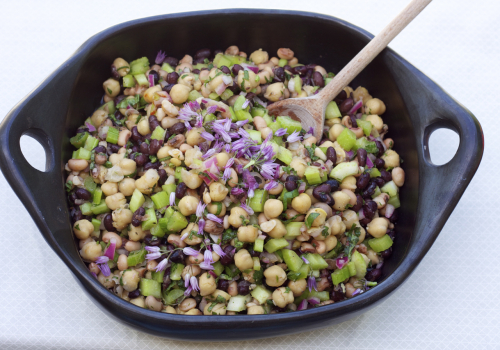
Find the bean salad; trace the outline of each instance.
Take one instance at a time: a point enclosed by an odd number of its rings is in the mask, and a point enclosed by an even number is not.
[[[346,87],[327,107],[324,129],[320,140],[313,136],[314,130],[304,130],[299,122],[285,116],[269,116],[266,107],[278,100],[316,95],[335,75],[317,64],[302,64],[290,48],[278,48],[276,58],[260,48],[248,55],[232,45],[226,51],[202,49],[179,60],[160,51],[153,60],[144,57],[129,61],[119,57],[112,62],[110,76],[103,84],[104,94],[102,105],[79,127],[70,142],[75,148],[65,167],[68,174],[66,183],[72,226],[82,258],[95,278],[112,293],[136,306],[170,314],[205,315],[269,314],[309,309],[343,301],[369,291],[383,278],[382,265],[391,255],[399,206],[399,188],[404,184],[405,174],[382,116],[386,110],[385,102],[371,96],[367,89]]]

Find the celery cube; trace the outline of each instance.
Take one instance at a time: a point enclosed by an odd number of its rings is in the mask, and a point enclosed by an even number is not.
[[[355,146],[356,142],[356,136],[353,131],[347,128],[344,128],[344,129],[340,134],[337,139],[337,141],[342,148],[347,151],[349,151]]]
[[[166,192],[162,191],[151,196],[151,198],[154,203],[156,209],[159,209],[168,205],[169,205],[169,196]]]
[[[254,191],[254,195],[255,196],[250,199],[249,205],[254,211],[255,212],[263,212],[264,205],[268,198],[268,192],[265,190],[261,189],[257,189]]]
[[[151,136],[151,139],[162,140],[164,140],[166,131],[161,127],[159,126],[157,126],[153,132]]]
[[[325,111],[325,118],[328,119],[341,118],[342,116],[337,105],[335,101],[332,101],[328,103],[328,104]]]
[[[138,208],[142,206],[142,205],[145,201],[144,195],[137,189],[135,189],[133,193],[131,198],[129,207],[132,212],[134,213]]]
[[[272,253],[277,251],[288,246],[288,242],[283,238],[278,238],[276,239],[270,239],[264,246],[267,252]]]
[[[288,268],[292,271],[299,271],[299,270],[304,263],[304,262],[293,250],[287,249],[282,249],[281,251],[283,255],[283,258]]]
[[[258,145],[262,144],[262,139],[261,132],[256,130],[247,130],[248,133],[251,139],[257,142]]]
[[[301,122],[300,121],[296,121],[287,116],[279,116],[277,117],[277,121],[281,126],[281,127],[286,129],[288,134],[291,134],[296,131],[300,132],[302,128]]]

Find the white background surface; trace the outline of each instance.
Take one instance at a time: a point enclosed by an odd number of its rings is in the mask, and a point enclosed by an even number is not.
[[[166,340],[144,334],[121,325],[105,316],[81,291],[69,271],[46,244],[26,211],[0,173],[0,255],[3,267],[0,272],[0,349],[221,349],[287,349],[500,349],[499,256],[497,226],[499,205],[498,168],[499,142],[493,138],[500,133],[498,92],[500,52],[500,1],[435,0],[390,46],[433,79],[477,116],[484,130],[486,146],[482,163],[475,177],[434,245],[414,274],[387,302],[351,321],[321,330],[276,338],[243,342],[202,344]],[[136,18],[165,13],[228,7],[247,7],[280,8],[315,11],[339,17],[376,33],[407,4],[407,0],[301,1],[272,2],[268,1],[125,1],[4,1],[0,1],[0,68],[0,116],[4,116],[22,98],[72,54],[88,37],[112,25]],[[451,152],[457,147],[458,139],[452,131],[438,135],[430,144],[435,161],[443,164],[446,151]],[[30,140],[22,146],[36,166],[43,167],[43,153]]]

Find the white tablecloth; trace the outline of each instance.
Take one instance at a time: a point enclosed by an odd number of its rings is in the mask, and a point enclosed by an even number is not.
[[[315,331],[263,340],[204,344],[166,340],[132,330],[110,319],[84,295],[67,269],[42,238],[33,222],[1,174],[0,176],[0,255],[3,267],[0,271],[0,349],[196,349],[262,348],[270,349],[500,349],[500,305],[497,289],[500,285],[497,220],[499,207],[498,163],[500,147],[492,136],[500,132],[498,92],[500,51],[500,2],[496,0],[440,0],[431,4],[390,46],[429,76],[474,113],[482,124],[487,145],[482,163],[475,177],[429,253],[405,285],[383,304],[355,319],[339,325]],[[0,1],[0,51],[1,82],[0,87],[0,115],[4,116],[22,98],[64,61],[88,37],[112,25],[136,18],[165,13],[227,7],[271,7],[315,11],[337,16],[376,33],[405,6],[408,1],[394,0],[322,1],[318,0],[274,2],[259,0],[248,2],[232,1],[108,1],[4,1]],[[452,132],[443,132],[431,141],[431,151],[435,162],[443,163],[458,146],[458,137]],[[43,167],[43,151],[30,139],[21,143],[27,157],[35,166]]]

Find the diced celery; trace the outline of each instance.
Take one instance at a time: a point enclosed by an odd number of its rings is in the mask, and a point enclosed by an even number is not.
[[[164,237],[165,233],[166,233],[161,227],[159,223],[158,224],[152,227],[150,231],[152,235],[160,238]]]
[[[181,274],[185,266],[184,264],[180,263],[174,263],[176,264],[172,264],[171,269],[171,276],[170,274],[171,280],[177,281],[176,280],[181,280]]]
[[[229,58],[225,57],[225,55],[221,53],[220,53],[216,55],[213,61],[213,63],[217,68],[221,68],[223,66],[229,67],[232,66],[231,61]]]
[[[291,163],[293,156],[290,150],[289,150],[284,147],[280,146],[280,150],[277,156],[277,158],[283,162],[284,163],[288,165]]]
[[[93,204],[95,204],[96,205],[101,203],[103,191],[102,191],[101,187],[96,187],[93,194]]]
[[[376,198],[377,196],[381,194],[380,188],[377,186],[375,190],[373,196],[372,194],[372,198]]]
[[[371,168],[365,171],[370,174],[370,178],[379,177],[381,176],[381,174],[379,170],[377,168],[373,167],[374,168]]]
[[[254,251],[259,252],[263,252],[264,242],[264,240],[262,239],[256,239],[254,245]]]
[[[368,137],[370,135],[372,128],[373,127],[371,122],[360,119],[358,119],[357,122],[358,126],[361,127],[365,135],[366,136]]]
[[[245,109],[247,108],[243,108],[243,104],[245,103],[246,99],[244,96],[240,95],[239,95],[236,100],[233,107],[235,112],[241,110]]]
[[[134,77],[130,74],[123,76],[123,85],[126,89],[127,88],[135,87],[136,83]]]
[[[332,282],[336,287],[338,285],[347,279],[351,277],[350,276],[349,270],[347,266],[345,266],[341,269],[338,269],[336,270],[331,274]]]
[[[255,212],[263,212],[264,205],[268,198],[268,191],[261,189],[257,189],[255,190],[254,191],[254,195],[255,196],[250,199],[249,205],[254,211]]]
[[[157,126],[151,135],[151,139],[154,139],[163,141],[165,137],[165,132],[166,132],[161,126]]]
[[[311,275],[311,276],[316,277],[320,277],[320,271],[318,270],[312,270]]]
[[[246,297],[241,295],[236,295],[238,296],[233,296],[229,301],[226,310],[229,311],[240,312],[246,309]]]
[[[204,122],[207,123],[213,121],[217,119],[215,115],[211,113],[207,113],[209,114],[205,114],[204,118]]]
[[[91,155],[90,151],[89,151],[84,148],[80,148],[74,153],[74,157],[75,159],[79,159],[90,160],[91,156]]]
[[[277,118],[277,122],[279,123],[281,127],[286,129],[288,134],[291,134],[296,131],[300,132],[302,128],[301,122],[300,121],[296,121],[287,116],[278,116]]]
[[[157,271],[159,272],[153,271],[152,274],[152,279],[158,282],[159,283],[163,283],[163,281],[165,272],[164,270],[162,271]]]
[[[384,251],[388,249],[393,245],[393,241],[389,235],[386,234],[382,236],[383,237],[370,239],[368,242],[369,246],[376,252],[380,252]]]
[[[176,187],[175,183],[170,183],[172,184],[166,184],[162,186],[162,190],[166,192],[169,198],[172,192],[175,192],[177,185]]]
[[[328,263],[318,254],[317,254],[307,253],[309,254],[304,254],[304,257],[309,261],[309,265],[311,269],[316,270],[324,269],[328,267]]]
[[[156,209],[161,209],[159,208],[165,207],[169,205],[169,196],[166,192],[162,191],[151,196],[151,200],[152,200],[154,204]]]
[[[310,270],[310,266],[307,264],[305,263],[301,265],[301,267],[295,272],[291,272],[287,275],[288,279],[295,281],[301,279],[305,279],[308,275]]]
[[[265,304],[267,300],[271,298],[272,292],[268,290],[263,286],[262,285],[258,285],[257,287],[252,290],[250,294],[261,304]]]
[[[231,119],[234,123],[235,122],[237,121],[237,117],[231,105],[229,108],[229,110],[231,115]]]
[[[293,250],[287,249],[282,249],[281,251],[283,255],[283,258],[288,268],[292,271],[299,271],[299,270],[304,263],[304,262]]]
[[[173,289],[168,292],[167,294],[166,290],[163,294],[165,302],[165,304],[170,305],[176,304],[180,302],[184,298],[185,298],[183,289]]]
[[[328,103],[328,104],[325,111],[325,118],[327,119],[342,118],[342,116],[340,111],[335,101],[332,101]]]
[[[92,204],[89,202],[87,202],[80,205],[80,209],[83,215],[92,215],[92,211],[91,210]]]
[[[249,122],[253,122],[253,118],[249,112],[245,110],[239,110],[234,112],[236,116],[236,119],[239,121],[249,120]]]
[[[92,195],[97,187],[97,185],[94,181],[92,176],[87,176],[84,181],[84,185],[85,189],[87,189]]]
[[[85,144],[84,148],[89,151],[91,151],[96,147],[98,146],[99,140],[96,138],[92,136],[89,136],[86,141]]]
[[[300,235],[302,235],[301,234],[300,230],[303,225],[303,222],[289,222],[286,226],[287,233],[284,237],[285,239],[290,240],[291,240]]]
[[[265,250],[270,253],[276,252],[277,251],[283,248],[288,246],[288,242],[283,238],[273,238],[275,239],[270,239],[264,246]]]
[[[371,141],[369,141],[366,137],[362,137],[358,139],[357,139],[353,148],[353,150],[357,150],[361,148],[365,149],[368,153],[378,153],[378,149],[375,142]]]
[[[352,261],[354,264],[356,268],[356,277],[359,279],[363,278],[366,275],[367,269],[366,263],[362,255],[357,251],[355,249],[352,255]]]
[[[189,92],[188,97],[188,101],[194,101],[200,97],[202,97],[202,96],[197,90],[193,90]]]
[[[304,174],[307,180],[308,184],[313,185],[319,184],[322,182],[320,174],[319,168],[315,166],[308,166],[306,169]]]
[[[168,231],[174,232],[178,232],[188,226],[188,222],[185,216],[180,213],[181,212],[175,211],[168,220],[167,227]]]
[[[149,61],[147,57],[143,57],[130,62],[130,74],[134,75],[139,74],[144,74],[149,68]]]
[[[153,226],[157,224],[157,218],[155,212],[156,211],[152,208],[148,208],[146,211],[145,215],[149,218],[142,222],[142,229],[145,231],[150,230]]]
[[[253,117],[259,116],[262,117],[267,113],[267,110],[262,108],[254,107],[253,107],[250,112]]]
[[[235,94],[229,89],[226,89],[221,95],[221,99],[223,100],[227,100]],[[194,89],[193,91],[195,91]]]
[[[240,273],[240,271],[236,266],[235,264],[232,264],[225,266],[225,272],[228,276],[232,278],[233,277]]]
[[[183,168],[185,171],[185,167],[176,167],[175,173],[174,176],[177,180],[181,181],[182,179],[182,172]]]
[[[397,196],[392,197],[388,200],[388,204],[390,204],[394,206],[395,208],[396,209],[400,207],[400,202],[399,195],[395,195]]]
[[[313,297],[319,298],[320,301],[326,301],[330,299],[328,291],[325,291],[319,292],[313,289],[308,296]]]
[[[167,73],[171,73],[175,71],[174,70],[170,65],[171,64],[166,63],[163,63],[161,69],[167,72]]]
[[[281,128],[281,125],[277,122],[272,122],[268,123],[268,126],[273,132],[274,133]]]
[[[138,208],[142,206],[142,205],[145,201],[144,195],[137,189],[135,189],[132,195],[129,206],[130,210],[134,213]]]
[[[215,272],[217,276],[220,276],[221,274],[224,270],[224,265],[222,265],[220,261],[216,261],[218,262],[213,263],[214,270],[214,274]]]
[[[76,148],[80,148],[84,146],[86,141],[89,136],[89,133],[85,132],[83,133],[79,133],[75,136],[70,139],[70,143]]]
[[[100,108],[99,106],[99,110],[107,110],[108,113],[109,114],[114,114],[116,110],[115,105],[113,100],[112,100],[108,102],[103,104]],[[107,106],[107,109],[106,108]]]
[[[218,101],[220,100],[220,96],[215,92],[213,92],[209,94],[209,98],[213,100]]]
[[[271,123],[275,123],[275,121],[267,112],[267,110],[265,110],[265,114],[262,116],[264,120],[265,120],[268,127],[271,127],[269,126]],[[278,125],[279,127],[279,124]]]
[[[294,81],[294,86],[295,92],[300,93],[302,88],[302,81],[299,75],[295,75],[293,79]]]
[[[200,69],[204,68],[208,68],[208,64],[204,63],[200,63],[193,65],[193,70],[196,69],[202,70]]]
[[[271,140],[270,144],[273,148],[273,154],[274,152],[273,158],[276,158],[280,151],[280,145],[275,142],[273,137],[273,140]]]
[[[142,278],[140,282],[140,286],[139,287],[140,291],[143,296],[153,296],[157,298],[161,298],[161,284],[157,281],[150,279]]]
[[[130,252],[127,258],[127,262],[129,267],[132,267],[137,265],[138,264],[142,263],[145,259],[145,257],[147,252],[143,247],[142,249]]]
[[[279,62],[279,67],[284,67],[286,64],[287,66],[288,60],[284,59],[280,59]]]
[[[134,75],[134,77],[137,82],[140,86],[149,86],[149,82],[145,74],[136,74],[138,75]]]
[[[382,192],[389,194],[390,197],[395,197],[398,193],[398,188],[396,184],[392,181],[390,181],[386,183],[381,189]]]
[[[119,132],[116,128],[112,127],[109,127],[107,135],[106,140],[108,143],[117,144],[118,140]]]
[[[351,277],[356,275],[356,266],[352,261],[347,264],[347,266],[348,270]]]
[[[344,128],[344,129],[337,138],[337,141],[342,148],[347,151],[349,151],[355,146],[356,142],[356,136],[353,131],[352,131],[348,128]]]
[[[101,221],[94,218],[92,218],[92,223],[94,227],[94,231],[99,231],[100,229]]]
[[[258,145],[262,144],[262,139],[261,132],[256,130],[247,130],[248,134],[249,134],[250,138],[251,139],[257,142]]]
[[[105,213],[110,212],[110,210],[107,206],[104,200],[100,200],[102,201],[98,204],[97,205],[93,204],[91,208],[92,213],[95,215],[97,215]]]
[[[261,267],[260,261],[259,257],[254,257],[252,258],[254,263],[253,270],[258,271],[260,271]]]
[[[168,219],[169,218],[175,213],[175,211],[173,207],[168,207],[166,211],[165,212],[164,218]]]
[[[338,164],[335,168],[331,170],[330,176],[338,181],[342,181],[345,177],[357,174],[359,169],[357,161],[353,161],[349,162],[346,162]]]

